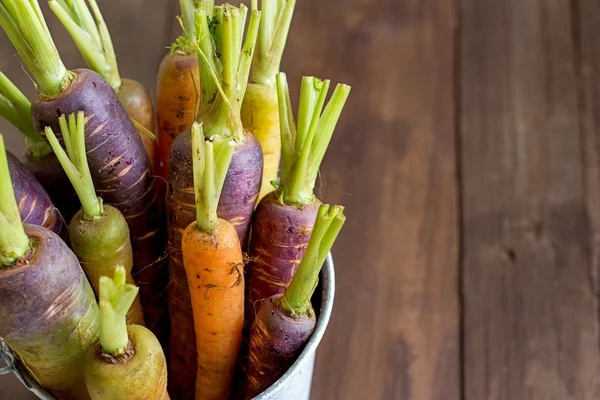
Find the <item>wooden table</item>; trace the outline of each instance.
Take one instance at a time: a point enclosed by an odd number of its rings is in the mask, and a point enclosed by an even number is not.
[[[336,305],[330,327],[319,352],[313,392],[313,399],[518,400],[522,399],[579,400],[600,398],[599,308],[600,228],[600,2],[596,0],[344,0],[299,0],[284,65],[297,97],[300,76],[313,75],[351,84],[354,89],[322,169],[321,199],[347,205],[348,222],[334,252],[338,283]],[[157,65],[176,32],[173,15],[178,11],[175,0],[104,0],[100,2],[115,41],[123,76],[135,77],[153,89]],[[46,16],[68,67],[81,66],[78,52],[50,13]],[[31,94],[35,91],[14,58],[3,69]],[[22,148],[21,139],[5,124],[0,124],[13,150]],[[14,53],[3,37],[1,60]],[[0,399],[25,398],[8,395],[2,385]]]

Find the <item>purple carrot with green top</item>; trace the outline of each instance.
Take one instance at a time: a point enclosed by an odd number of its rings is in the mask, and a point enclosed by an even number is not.
[[[0,335],[25,365],[33,377],[57,398],[62,399],[84,400],[89,398],[83,379],[83,361],[86,352],[98,336],[99,313],[92,289],[75,255],[57,235],[48,229],[34,225],[22,225],[9,173],[3,137],[0,134]]]
[[[33,174],[49,196],[53,203],[65,218],[71,218],[77,210],[77,199],[73,190],[69,190],[68,179],[57,160],[49,144],[35,128],[31,115],[31,103],[13,82],[4,74],[0,71],[0,116],[10,123],[24,135],[27,149],[23,162],[26,168]],[[25,221],[25,223],[38,223]]]
[[[109,31],[96,0],[88,0],[89,8],[84,0],[50,0],[48,4],[75,42],[89,68],[102,76],[113,88],[117,93],[121,102],[135,125],[151,162],[154,160],[154,118],[154,110],[149,92],[137,81],[121,77],[113,44]]]
[[[248,268],[247,321],[251,322],[261,300],[283,293],[294,275],[305,253],[320,203],[313,192],[319,169],[342,111],[350,92],[350,86],[338,84],[329,102],[325,108],[330,81],[305,76],[302,81],[297,127],[294,119],[286,76],[284,73],[278,73],[277,82],[282,150],[282,164],[280,182],[276,191],[269,194],[259,204],[253,218],[253,230]]]
[[[235,7],[228,5],[214,7],[214,16],[209,27],[208,10],[201,4],[194,11],[195,38],[188,34],[178,40],[178,45],[195,48],[199,55],[201,100],[198,120],[203,123],[204,134],[207,139],[218,136],[236,142],[236,148],[226,176],[217,211],[218,217],[232,223],[245,250],[251,217],[260,190],[263,160],[260,145],[253,136],[243,129],[240,116],[241,103],[247,82],[258,31],[260,12],[252,11],[245,43],[242,48],[244,27],[248,10],[246,6]],[[171,149],[167,197],[169,269],[171,280],[169,291],[169,309],[172,327],[170,366],[170,393],[182,393],[183,398],[189,398],[189,392],[193,394],[196,371],[196,340],[193,324],[193,316],[187,278],[182,257],[182,233],[196,219],[195,206],[191,131],[185,131],[176,138]]]
[[[310,338],[316,326],[316,318],[310,301],[317,286],[320,270],[344,223],[343,206],[320,205],[309,243],[299,268],[285,292],[271,297],[261,305],[250,330],[246,394],[248,399],[254,398],[275,383],[293,364]]]
[[[164,262],[165,236],[165,222],[162,211],[157,205],[157,194],[150,161],[135,127],[113,89],[99,74],[86,69],[68,70],[63,63],[51,37],[37,0],[20,1],[0,0],[0,23],[36,82],[39,90],[36,100],[32,106],[32,114],[37,131],[42,132],[48,125],[56,133],[60,132],[59,116],[82,112],[86,115],[85,132],[89,166],[96,189],[105,202],[115,207],[123,214],[129,225],[134,258],[133,276],[140,288],[140,294],[146,323],[166,347],[168,343],[168,320],[166,290],[168,283],[168,271]]]
[[[126,220],[117,209],[109,205],[104,205],[102,199],[97,196],[87,162],[85,142],[85,117],[83,112],[79,112],[77,116],[70,114],[68,120],[64,115],[58,118],[62,135],[67,151],[63,150],[50,126],[46,128],[45,133],[55,153],[71,182],[81,202],[82,208],[72,219],[69,225],[69,233],[71,241],[71,246],[78,258],[97,296],[99,295],[98,283],[102,276],[112,276],[117,265],[123,265],[127,272],[127,281],[131,284],[135,283],[131,274],[133,259],[129,230]],[[143,313],[139,298],[136,298],[128,316],[130,323],[144,325]]]
[[[89,348],[85,358],[84,368],[85,382],[92,400],[168,400],[167,388],[167,371],[166,360],[160,344],[152,332],[140,325],[127,325],[128,311],[137,297],[139,289],[134,285],[126,283],[127,272],[122,265],[114,266],[114,279],[104,276],[99,279],[99,310],[100,318],[98,342]]]

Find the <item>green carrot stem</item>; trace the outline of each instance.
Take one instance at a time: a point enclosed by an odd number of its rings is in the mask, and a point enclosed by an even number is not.
[[[103,353],[115,356],[124,354],[129,342],[127,328],[126,316],[138,293],[139,288],[134,285],[125,283],[126,279],[126,272],[124,266],[116,266],[114,274],[114,279],[107,277],[101,277],[99,284],[99,303],[100,317],[99,340]]]
[[[86,218],[93,219],[101,217],[103,213],[102,201],[96,194],[94,185],[89,168],[85,146],[85,135],[84,131],[85,121],[84,112],[78,112],[77,117],[73,114],[69,115],[68,123],[64,115],[59,116],[59,122],[67,153],[61,146],[53,131],[50,127],[46,127],[45,132],[48,139],[58,159],[70,180],[80,200],[84,214]]]
[[[195,51],[194,43],[201,39],[196,26],[195,15],[195,10],[202,7],[206,12],[206,16],[208,20],[212,19],[214,8],[214,0],[179,0],[181,15],[179,18],[183,31],[183,35],[178,38],[173,46],[187,55],[193,54]]]
[[[51,148],[34,126],[31,116],[31,103],[27,98],[5,74],[0,71],[0,115],[25,135],[27,144],[28,152],[32,157],[41,158],[53,152]]]
[[[314,199],[314,188],[320,166],[350,92],[350,86],[338,84],[328,104],[323,111],[330,84],[329,80],[321,80],[311,77],[304,77],[302,83],[297,127],[294,120],[287,80],[285,73],[278,73],[276,79],[280,117],[280,123],[282,146],[282,167],[279,191],[279,197],[284,204],[301,205],[310,204]]]
[[[262,18],[257,45],[256,52],[253,61],[252,76],[251,81],[258,84],[273,85],[275,82],[275,76],[279,72],[281,61],[287,40],[296,3],[296,0],[262,0]],[[255,9],[257,0],[253,1],[253,9]]]
[[[72,37],[85,60],[89,68],[102,75],[117,92],[120,88],[122,83],[111,37],[99,8],[95,0],[88,0],[91,12],[84,0],[50,0],[48,4],[52,10]]]
[[[37,82],[42,93],[47,96],[54,96],[58,94],[69,84],[73,77],[72,73],[66,69],[54,44],[37,0],[0,0],[0,24]]]
[[[318,277],[325,259],[345,222],[344,208],[340,206],[336,206],[322,205],[319,210],[310,240],[305,254],[297,271],[281,299],[281,305],[291,317],[298,317],[307,314],[311,308],[310,301],[318,282]]]
[[[10,175],[3,136],[0,133],[0,268],[10,267],[15,264],[18,259],[25,255],[29,251],[30,245],[30,241],[24,230],[14,192]]]
[[[196,208],[196,219],[199,229],[205,232],[212,232],[218,225],[217,208],[221,192],[233,153],[235,146],[231,141],[218,137],[211,141],[205,139],[202,124],[194,123],[191,130],[192,138],[193,166],[194,184]]]
[[[204,133],[207,138],[217,135],[226,136],[242,142],[244,136],[240,112],[243,99],[246,89],[259,29],[260,17],[260,11],[252,11],[245,42],[242,48],[244,28],[248,9],[243,5],[236,7],[228,5],[214,7],[215,16],[209,24],[206,11],[202,6],[195,10],[195,20],[198,37],[195,46],[198,53],[202,94],[198,120],[204,122]]]

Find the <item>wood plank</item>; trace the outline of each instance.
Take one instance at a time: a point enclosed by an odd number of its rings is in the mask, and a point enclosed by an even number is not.
[[[576,50],[573,46],[571,2],[564,0],[539,1],[535,0],[461,0],[460,144],[461,154],[463,245],[464,394],[466,400],[499,399],[579,400],[600,398],[597,305],[594,278],[598,272],[589,250],[588,217],[584,199],[586,195],[585,168],[582,156],[586,145],[580,137],[576,75]]]
[[[582,129],[582,138],[586,152],[584,153],[586,188],[586,211],[590,217],[589,228],[589,244],[591,263],[594,272],[598,271],[600,266],[600,43],[598,39],[600,35],[600,3],[594,0],[579,0],[576,4],[574,20],[576,24],[575,35],[575,42],[579,51],[578,58],[578,70],[580,81],[580,117]],[[596,297],[600,299],[600,278],[597,273],[592,276]]]
[[[129,0],[125,1],[107,0],[99,0],[98,2],[111,33],[119,62],[120,71],[123,77],[133,78],[144,84],[154,96],[156,75],[160,61],[167,52],[165,48],[170,42],[170,33],[175,14],[178,10],[176,2],[169,0]],[[30,99],[34,99],[35,87],[25,73],[18,56],[12,57],[16,52],[2,31],[0,35],[0,58],[3,70],[26,94]],[[81,56],[70,38],[60,23],[49,9],[45,1],[40,1],[49,27],[66,66],[71,69],[84,66]],[[36,397],[29,394],[15,378],[7,376],[0,376],[0,400],[28,399]],[[24,140],[21,134],[4,120],[0,118],[0,132],[4,134],[8,149],[21,156],[25,152]]]
[[[453,1],[385,0],[374,3],[364,0],[332,1],[304,0],[299,2],[283,66],[294,89],[292,98],[297,105],[298,85],[302,75],[311,75],[353,85],[353,91],[323,166],[321,197],[326,202],[346,204],[348,221],[334,250],[338,284],[335,308],[329,329],[319,350],[313,385],[313,399],[385,399],[454,400],[460,398],[457,196],[455,161],[453,69]]]

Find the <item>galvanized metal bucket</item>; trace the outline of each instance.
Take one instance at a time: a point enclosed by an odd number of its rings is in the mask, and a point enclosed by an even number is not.
[[[314,332],[306,347],[293,365],[283,376],[268,389],[253,400],[309,400],[310,394],[316,351],[326,330],[332,311],[335,292],[335,277],[333,260],[330,253],[325,263],[321,275],[320,286],[321,290],[317,291],[313,299],[313,303],[318,314],[317,324]],[[14,373],[17,377],[27,388],[41,399],[46,400],[56,400],[45,391],[31,376],[23,364],[13,354],[5,342],[0,340],[0,360],[4,360],[6,366],[0,367],[0,375]]]

